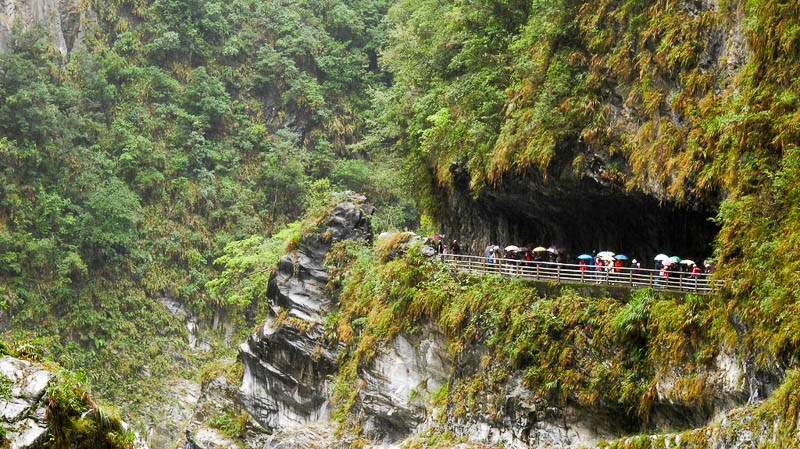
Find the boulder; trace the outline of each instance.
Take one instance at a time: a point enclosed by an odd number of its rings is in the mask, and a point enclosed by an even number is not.
[[[15,449],[32,448],[36,447],[47,438],[48,431],[45,417],[46,413],[45,392],[52,377],[51,373],[40,366],[31,362],[4,355],[0,360],[0,379],[10,384],[10,397],[0,398],[0,416],[6,429],[10,448]]]

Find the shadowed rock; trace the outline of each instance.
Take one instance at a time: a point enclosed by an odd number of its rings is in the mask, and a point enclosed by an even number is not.
[[[347,199],[336,206],[321,229],[302,238],[297,249],[282,257],[269,285],[268,292],[272,307],[272,313],[261,326],[239,349],[245,370],[240,391],[243,405],[259,424],[269,429],[273,429],[325,419],[329,416],[329,377],[336,372],[336,347],[330,348],[322,338],[324,329],[322,321],[335,303],[327,290],[328,272],[324,264],[325,256],[335,242],[345,240],[367,241],[372,237],[368,217],[372,212],[372,207],[364,204],[365,197],[351,194]],[[279,308],[288,313],[281,316]]]

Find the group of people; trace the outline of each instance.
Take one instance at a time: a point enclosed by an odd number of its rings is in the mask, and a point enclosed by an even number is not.
[[[500,259],[528,262],[547,262],[564,263],[565,250],[554,245],[548,248],[538,247],[531,250],[526,247],[509,246],[503,249],[495,245],[488,245],[485,251],[487,263],[494,264]],[[578,267],[580,271],[586,271],[611,273],[630,272],[637,274],[643,274],[642,264],[636,259],[630,259],[622,254],[616,254],[610,251],[602,251],[578,256]],[[661,278],[667,279],[671,276],[686,276],[696,279],[702,274],[710,274],[713,270],[713,264],[708,260],[701,266],[693,261],[675,256],[669,257],[660,253],[655,259],[654,268]]]
[[[503,249],[495,245],[488,245],[485,250],[487,262],[491,264],[500,259],[528,262],[549,262],[564,263],[565,250],[552,246],[550,248],[538,247],[531,249],[528,247],[519,247],[512,245]]]
[[[549,247],[538,246],[531,249],[532,245],[519,247],[514,245],[510,245],[503,248],[499,246],[490,244],[485,248],[484,252],[487,264],[497,264],[501,261],[517,261],[517,265],[531,265],[537,262],[566,263],[566,250],[553,244]],[[630,259],[622,254],[616,254],[610,251],[601,251],[578,256],[578,270],[586,272],[594,272],[617,273],[631,271],[635,274],[643,274],[642,264],[636,259]],[[707,260],[702,266],[690,260],[683,260],[675,256],[669,257],[660,253],[655,259],[654,269],[658,272],[660,278],[667,279],[671,276],[687,276],[697,279],[702,274],[709,274],[714,270],[713,263]],[[428,238],[428,244],[434,248],[439,255],[461,255],[461,246],[458,241],[454,239],[448,242],[444,235],[437,234]]]
[[[429,244],[435,249],[437,254],[443,255],[452,254],[460,254],[461,250],[460,246],[457,240],[452,240],[449,244],[446,240],[443,235],[437,235],[435,236],[429,237]]]

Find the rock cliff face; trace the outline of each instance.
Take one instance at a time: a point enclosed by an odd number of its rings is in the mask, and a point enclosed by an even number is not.
[[[0,378],[9,382],[9,397],[0,399],[0,410],[2,414],[3,425],[8,431],[7,439],[10,448],[15,449],[39,447],[47,438],[46,404],[45,391],[51,380],[52,374],[43,368],[30,362],[6,356],[0,358]]]
[[[324,265],[324,258],[333,243],[347,239],[368,241],[370,237],[369,216],[372,207],[365,205],[363,197],[352,196],[336,207],[320,232],[302,237],[297,249],[282,257],[270,283],[268,294],[270,298],[272,313],[254,334],[239,348],[245,371],[240,394],[244,406],[257,422],[269,429],[279,429],[293,424],[312,422],[326,419],[330,413],[329,400],[330,396],[329,377],[337,371],[336,347],[330,347],[323,339],[323,320],[336,300],[327,293],[328,273]]]
[[[461,160],[453,160],[449,169],[453,185],[432,186],[438,197],[440,209],[439,219],[445,233],[460,240],[475,254],[489,244],[559,244],[576,254],[610,248],[648,260],[660,251],[700,258],[711,255],[711,246],[718,229],[708,219],[716,215],[723,192],[709,191],[699,194],[691,187],[685,188],[689,204],[679,204],[669,199],[664,187],[650,174],[639,180],[631,191],[625,188],[627,181],[637,177],[625,149],[614,145],[608,148],[591,146],[579,135],[566,135],[559,141],[546,176],[536,167],[521,173],[509,173],[500,186],[488,186],[480,192],[471,191],[469,171]],[[724,90],[752,56],[744,32],[742,7],[717,1],[671,2],[678,9],[685,8],[693,18],[710,11],[731,10],[720,15],[719,23],[704,33],[697,50],[696,67],[701,73],[711,74],[715,84],[710,89]],[[663,122],[680,129],[690,126],[684,112],[666,100],[655,119],[629,101],[636,88],[628,83],[620,83],[612,72],[605,81],[600,109],[608,111],[605,126],[628,139],[640,135],[644,124]],[[662,68],[668,75],[657,79],[665,98],[678,98],[686,89],[682,77]],[[662,174],[676,169],[666,167],[656,171]],[[509,103],[504,106],[509,110],[519,105]],[[654,153],[669,150],[653,149]]]
[[[429,324],[417,330],[400,334],[387,343],[376,348],[374,357],[358,366],[354,401],[349,417],[357,423],[363,436],[384,448],[399,447],[433,427],[438,432],[445,430],[477,444],[510,448],[586,447],[643,431],[640,423],[635,423],[614,403],[582,408],[569,402],[558,407],[525,386],[524,372],[502,365],[500,371],[510,370],[508,379],[476,393],[469,411],[441,409],[435,398],[458,390],[453,387],[490,374],[481,371],[492,357],[491,351],[479,344],[465,348],[456,355],[449,351],[448,342],[435,325]],[[271,298],[275,305],[275,312],[240,349],[245,371],[241,392],[242,402],[249,413],[272,434],[264,440],[267,447],[344,447],[342,441],[357,437],[344,435],[332,437],[336,424],[329,423],[331,390],[330,380],[338,371],[341,348],[329,346],[322,338],[324,314],[333,310],[335,301],[323,287],[327,277],[322,261],[326,250],[316,235],[303,240],[295,253],[287,255],[273,279]],[[651,367],[661,373],[653,391],[653,404],[647,429],[705,429],[746,404],[753,404],[770,395],[778,381],[766,373],[757,372],[737,355],[722,351],[706,369],[691,372],[714,394],[703,404],[687,405],[685,384],[687,367]],[[334,216],[351,218],[337,223],[349,223],[343,229],[358,229],[359,214],[344,212],[354,210],[349,205],[337,208]],[[328,232],[340,238],[352,233]],[[459,401],[448,401],[451,407],[459,407]]]
[[[445,338],[434,328],[428,328],[419,335],[408,336],[400,335],[385,347],[380,348],[378,354],[361,372],[362,384],[356,405],[357,413],[364,417],[363,427],[366,434],[375,440],[387,442],[396,442],[419,430],[424,427],[431,415],[429,408],[433,394],[446,384],[452,369],[452,361],[448,354]]]
[[[93,448],[100,449],[110,449],[116,447],[112,441],[112,434],[120,434],[127,430],[125,423],[106,418],[95,418],[104,414],[97,412],[93,400],[84,393],[72,401],[85,402],[84,406],[88,410],[80,416],[81,426],[76,426],[73,422],[65,423],[65,413],[72,413],[65,410],[76,404],[66,404],[55,395],[48,395],[48,389],[54,386],[57,390],[66,388],[58,384],[58,377],[41,364],[5,355],[0,358],[0,446],[12,449],[30,449],[49,448],[59,444],[75,449]],[[149,449],[145,442],[136,437],[132,445],[134,449]],[[61,439],[54,439],[54,435],[62,435]],[[70,426],[67,431],[59,426]]]
[[[0,51],[4,51],[8,48],[12,28],[17,27],[24,30],[39,26],[45,26],[52,38],[54,44],[64,56],[69,54],[72,50],[80,45],[83,39],[83,34],[90,21],[87,15],[83,13],[78,0],[30,0],[26,1],[14,0],[0,0]]]

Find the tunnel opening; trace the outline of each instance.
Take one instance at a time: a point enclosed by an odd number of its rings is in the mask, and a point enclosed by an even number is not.
[[[553,245],[566,249],[563,262],[574,263],[578,254],[610,250],[638,259],[644,268],[652,268],[654,256],[660,253],[691,259],[699,263],[712,256],[714,240],[720,228],[712,221],[718,207],[711,201],[682,204],[661,200],[642,192],[629,192],[615,185],[604,185],[589,177],[577,178],[570,176],[545,180],[537,174],[507,180],[502,187],[487,189],[476,196],[469,193],[469,179],[463,170],[450,168],[454,173],[454,187],[441,191],[445,210],[440,220],[447,237],[460,240],[460,246],[473,254],[481,254],[487,245],[548,246]]]

